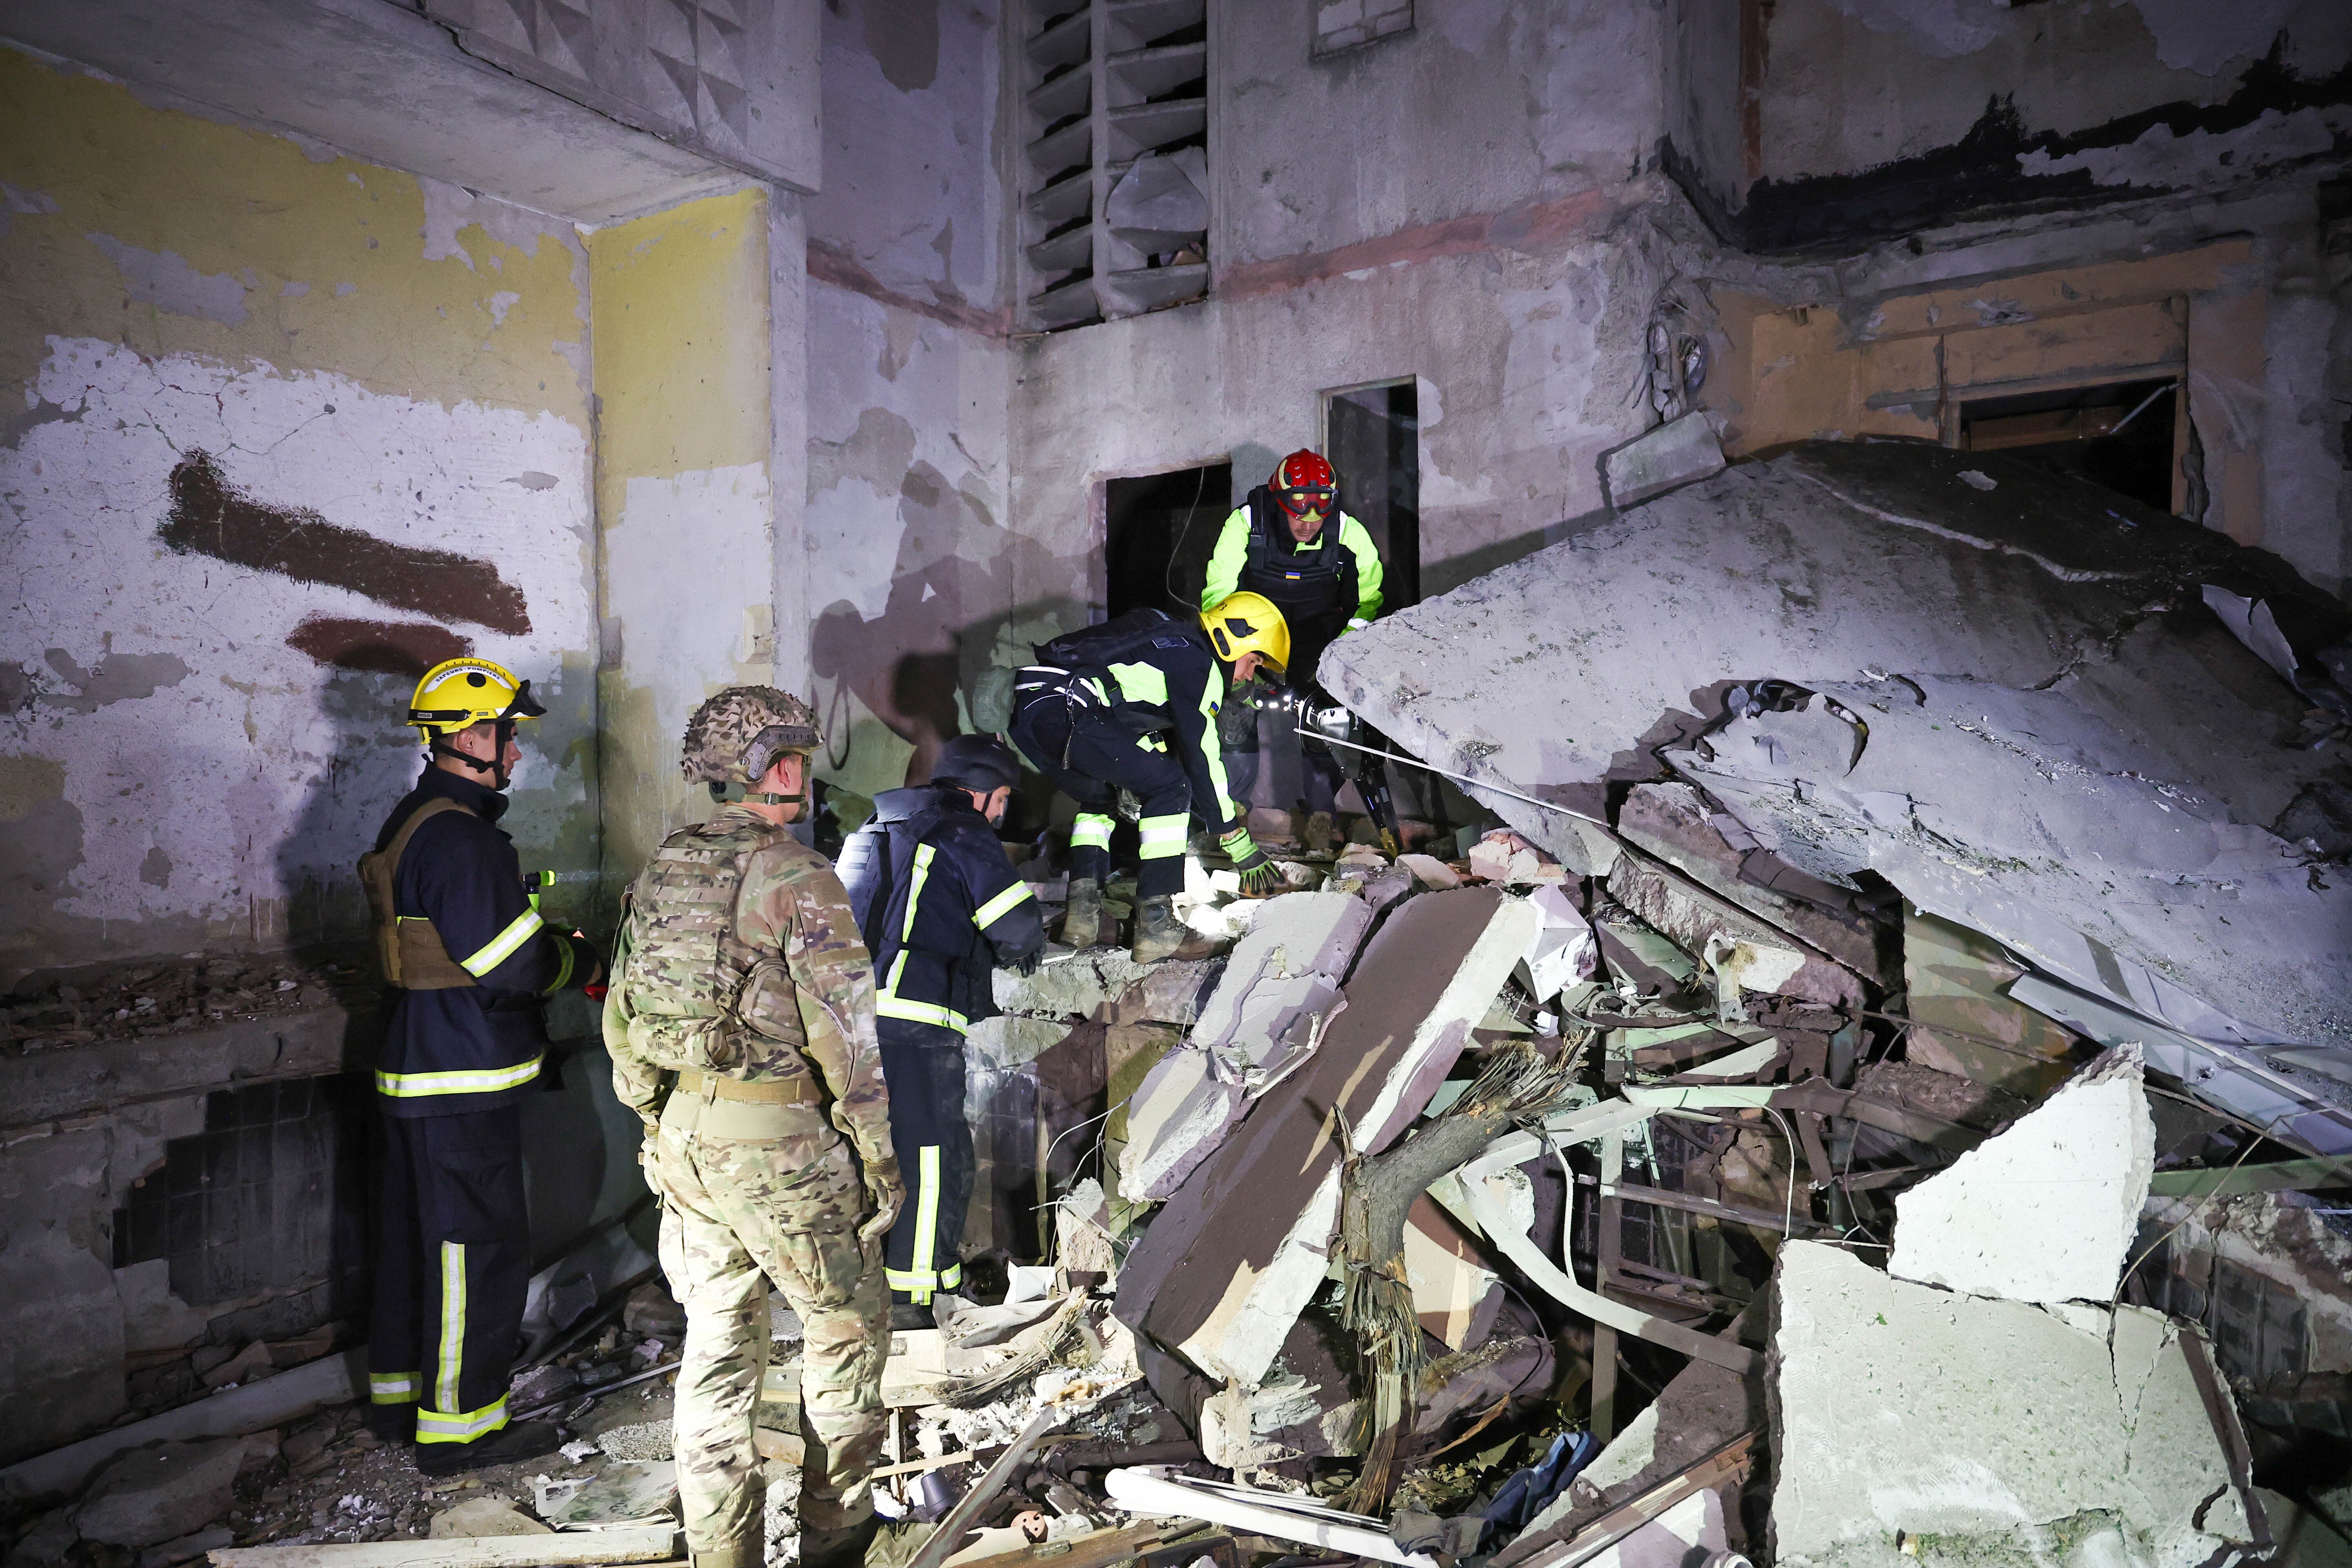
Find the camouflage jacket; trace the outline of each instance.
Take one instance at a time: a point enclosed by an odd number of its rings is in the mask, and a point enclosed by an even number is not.
[[[670,834],[635,881],[616,950],[603,1025],[619,1097],[652,1127],[659,1116],[663,1073],[692,1068],[756,1082],[816,1076],[828,1096],[832,1119],[867,1165],[891,1157],[887,1096],[876,1036],[876,992],[871,965],[843,888],[827,860],[740,805]]]

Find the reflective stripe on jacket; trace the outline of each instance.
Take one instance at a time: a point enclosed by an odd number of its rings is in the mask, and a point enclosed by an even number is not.
[[[879,1019],[930,1025],[961,1034],[973,1022],[996,1015],[990,977],[992,967],[1043,950],[1043,912],[1026,884],[1016,876],[992,830],[961,790],[937,784],[888,792],[877,798],[875,816],[847,841],[837,866],[862,934],[874,957]]]
[[[491,1109],[519,1097],[537,1076],[548,1044],[539,1005],[543,995],[585,981],[595,966],[581,942],[545,926],[521,876],[518,855],[507,834],[493,826],[509,803],[499,792],[441,768],[427,766],[417,784],[393,810],[375,843],[386,847],[411,813],[435,798],[452,799],[467,809],[438,813],[420,825],[393,873],[394,902],[398,919],[428,921],[451,958],[473,978],[473,985],[431,990],[388,988],[385,1026],[374,1075],[381,1104],[393,1116],[432,1115]]]

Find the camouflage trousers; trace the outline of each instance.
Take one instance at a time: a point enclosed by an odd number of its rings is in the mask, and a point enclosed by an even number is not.
[[[684,1525],[696,1568],[734,1568],[764,1561],[763,1497],[751,1429],[769,1352],[768,1281],[776,1283],[804,1327],[801,1382],[804,1459],[800,1514],[804,1529],[830,1530],[860,1523],[872,1513],[870,1475],[881,1454],[887,1420],[879,1388],[887,1346],[887,1308],[880,1240],[861,1244],[856,1234],[866,1199],[855,1156],[833,1131],[818,1122],[810,1133],[752,1142],[717,1138],[663,1126],[654,1163],[664,1202],[659,1247],[662,1265],[687,1314],[688,1329],[675,1398],[674,1446]]]

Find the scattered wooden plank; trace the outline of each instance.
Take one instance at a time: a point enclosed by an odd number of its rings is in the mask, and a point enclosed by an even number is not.
[[[569,1568],[572,1565],[657,1563],[677,1558],[679,1549],[676,1527],[660,1525],[565,1532],[545,1535],[278,1545],[215,1549],[207,1557],[214,1568]]]

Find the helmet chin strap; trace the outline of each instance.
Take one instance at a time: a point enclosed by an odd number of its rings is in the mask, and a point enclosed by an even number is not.
[[[490,787],[502,793],[509,787],[509,776],[504,763],[504,755],[514,733],[515,725],[512,720],[503,719],[496,721],[496,752],[494,759],[486,761],[457,748],[437,735],[431,741],[428,750],[432,754],[452,758],[473,771],[490,774]]]

